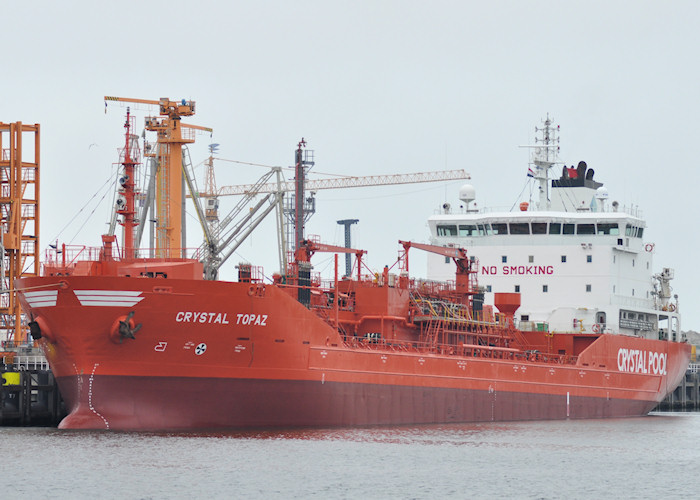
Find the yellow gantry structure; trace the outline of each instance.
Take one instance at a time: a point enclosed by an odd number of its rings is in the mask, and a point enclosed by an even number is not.
[[[185,244],[182,230],[183,192],[182,153],[183,145],[195,142],[194,134],[195,130],[212,131],[208,128],[181,123],[181,117],[195,115],[195,102],[186,100],[174,101],[167,98],[151,100],[109,96],[105,96],[105,102],[110,101],[158,106],[160,117],[150,116],[145,119],[145,129],[157,133],[158,149],[154,152],[146,155],[157,155],[158,167],[156,178],[156,257],[169,258],[185,256]]]

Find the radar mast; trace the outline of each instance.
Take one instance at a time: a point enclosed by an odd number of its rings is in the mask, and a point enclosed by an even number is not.
[[[534,169],[530,168],[530,174],[539,184],[539,195],[538,210],[549,210],[551,207],[549,196],[549,179],[548,172],[551,167],[560,162],[558,155],[559,151],[559,126],[552,125],[552,121],[547,113],[543,128],[536,127],[535,130],[540,133],[540,137],[535,138],[536,145],[532,147],[531,164],[534,164]]]

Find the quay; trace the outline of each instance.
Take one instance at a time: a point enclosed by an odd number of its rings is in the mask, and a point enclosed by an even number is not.
[[[0,374],[2,381],[0,388],[0,426],[56,426],[65,415],[64,405],[54,377],[43,354],[40,350],[29,345],[17,346],[8,346],[6,341],[0,357]]]
[[[659,404],[655,410],[665,411],[674,410],[700,410],[700,363],[690,363],[685,376],[680,385],[671,393],[667,397],[664,401]]]

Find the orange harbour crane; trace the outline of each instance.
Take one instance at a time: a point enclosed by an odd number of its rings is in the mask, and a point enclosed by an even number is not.
[[[0,269],[0,331],[6,335],[7,339],[19,343],[26,341],[26,328],[23,324],[21,305],[17,299],[14,283],[16,279],[29,276],[38,276],[40,268],[38,251],[39,243],[39,177],[40,155],[40,124],[32,124],[14,123],[0,123],[0,258],[2,258]]]

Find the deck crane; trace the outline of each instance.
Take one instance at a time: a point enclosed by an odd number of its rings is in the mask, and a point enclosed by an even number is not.
[[[399,244],[403,246],[404,250],[403,259],[404,271],[408,273],[409,269],[408,260],[408,252],[410,248],[415,248],[446,257],[452,258],[456,265],[456,292],[465,297],[475,294],[477,290],[476,275],[478,267],[474,259],[468,257],[465,248],[447,247],[399,240]]]
[[[357,260],[358,278],[359,282],[361,279],[361,260],[363,255],[367,253],[367,250],[356,249],[326,244],[310,240],[302,240],[298,248],[295,253],[295,260],[299,262],[310,262],[311,257],[318,252],[342,253],[349,254],[355,254]]]
[[[161,257],[174,257],[183,256],[185,245],[182,228],[183,221],[182,210],[183,185],[182,166],[183,145],[194,142],[194,130],[212,131],[210,128],[181,124],[181,117],[195,115],[195,102],[186,100],[176,101],[165,98],[158,100],[151,100],[108,96],[104,96],[106,106],[108,101],[123,102],[158,106],[160,116],[150,116],[145,119],[145,129],[157,132],[158,149],[156,153],[158,160],[158,165],[155,183],[156,217],[157,222],[156,233],[156,256]]]
[[[311,240],[306,239],[302,239],[298,244],[294,257],[294,263],[291,265],[294,271],[286,276],[287,284],[297,286],[297,298],[301,304],[309,307],[311,300],[311,293],[310,289],[311,281],[311,266],[310,261],[312,256],[318,252],[326,252],[335,253],[335,282],[334,289],[338,290],[338,253],[355,254],[357,262],[357,280],[361,281],[362,256],[368,252],[362,250],[326,244]],[[338,311],[339,299],[338,294],[333,294],[333,307],[335,311],[335,323],[339,326],[338,315]]]

